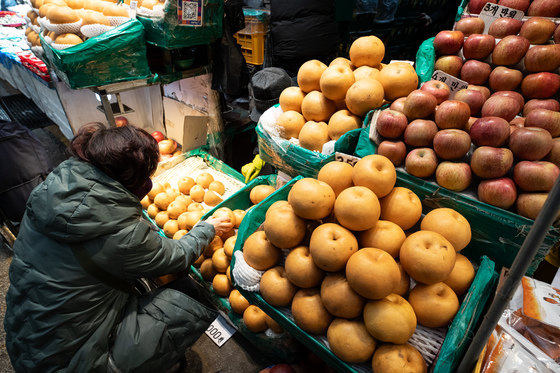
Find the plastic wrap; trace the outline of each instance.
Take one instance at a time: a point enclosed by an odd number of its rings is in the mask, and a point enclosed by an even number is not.
[[[239,229],[234,250],[234,255],[230,264],[233,283],[250,302],[257,305],[261,308],[283,327],[339,372],[371,371],[371,364],[347,364],[334,355],[329,349],[324,336],[310,335],[297,326],[294,322],[289,309],[273,307],[265,301],[258,292],[247,291],[239,288],[236,276],[236,271],[238,252],[242,252],[243,245],[247,238],[258,229],[264,221],[266,212],[273,203],[280,200],[286,200],[293,184],[303,177],[298,176],[269,196],[246,214],[242,224]],[[482,257],[474,280],[468,292],[465,296],[458,312],[448,330],[435,366],[438,372],[446,372],[453,371],[460,361],[463,351],[468,345],[475,329],[478,325],[479,318],[488,298],[493,292],[497,278],[497,274],[494,270],[494,263],[486,257]],[[441,335],[439,329],[434,335]]]
[[[72,89],[79,88],[98,86],[125,81],[148,78],[151,74],[146,57],[146,49],[142,24],[133,19],[111,30],[72,47],[61,50],[57,50],[47,44],[41,36],[46,58],[53,67],[58,77],[69,85]]]
[[[197,45],[209,44],[222,36],[222,22],[224,10],[224,4],[223,0],[203,0],[202,22],[201,26],[196,27],[185,25],[180,25],[178,22],[177,1],[166,1],[165,5],[163,18],[151,18],[139,16],[136,18],[144,25],[146,41],[151,44],[168,49],[194,46]]]
[[[320,169],[326,164],[334,160],[334,153],[327,155],[306,149],[298,145],[296,139],[288,140],[281,138],[275,125],[276,119],[282,112],[278,104],[263,113],[256,128],[260,157],[266,162],[272,165],[281,171],[293,177],[300,175],[307,177],[316,177]],[[355,148],[361,129],[357,129],[348,132],[339,139],[335,144],[334,152],[339,152],[352,154]]]
[[[419,78],[419,85],[427,81],[431,80],[434,71],[435,59],[436,55],[435,53],[435,49],[433,45],[434,37],[424,40],[420,46],[417,53],[416,58],[416,72]]]
[[[482,372],[487,373],[515,373],[520,372],[520,367],[525,372],[543,373],[551,371],[524,348],[519,342],[506,332],[502,332],[488,359]]]

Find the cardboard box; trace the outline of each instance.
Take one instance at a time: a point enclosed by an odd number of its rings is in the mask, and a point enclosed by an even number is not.
[[[183,152],[198,148],[206,144],[209,116],[195,110],[181,102],[167,97],[163,97],[163,101],[166,133],[167,137],[173,139],[181,144]]]

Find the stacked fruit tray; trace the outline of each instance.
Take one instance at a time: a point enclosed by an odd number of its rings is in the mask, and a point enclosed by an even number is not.
[[[484,257],[466,257],[456,252],[469,245],[471,234],[469,221],[451,209],[430,209],[423,219],[421,199],[407,188],[395,187],[396,173],[390,161],[383,156],[371,155],[361,160],[354,166],[341,162],[330,162],[319,173],[318,180],[298,177],[268,197],[247,213],[239,230],[231,263],[233,283],[249,301],[256,304],[338,371],[350,372],[388,369],[391,364],[403,364],[415,372],[426,371],[427,364],[438,372],[454,370],[495,284],[494,262]],[[478,265],[476,271],[470,259]]]

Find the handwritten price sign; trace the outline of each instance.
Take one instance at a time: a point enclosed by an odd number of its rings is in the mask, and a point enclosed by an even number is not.
[[[354,166],[361,158],[349,155],[344,153],[336,152],[335,155],[335,160],[339,162],[342,162],[350,164],[352,166]]]
[[[511,18],[515,19],[522,20],[524,16],[524,12],[519,10],[500,5],[490,3],[486,3],[480,13],[479,18],[483,20],[485,24],[484,34],[487,34],[491,24],[498,18]]]
[[[212,323],[208,328],[205,333],[219,348],[230,339],[232,335],[236,332],[236,329],[227,322],[222,316],[218,316]]]
[[[432,80],[437,80],[442,82],[449,86],[451,91],[450,98],[453,98],[454,94],[459,90],[468,88],[468,83],[451,75],[444,72],[440,70],[435,70],[432,76]]]

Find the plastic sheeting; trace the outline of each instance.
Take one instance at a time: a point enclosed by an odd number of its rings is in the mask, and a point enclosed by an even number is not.
[[[112,83],[149,78],[151,74],[147,61],[143,25],[138,21],[134,19],[96,37],[91,38],[80,44],[61,50],[54,49],[41,38],[45,53],[45,57],[54,68],[58,77],[72,88],[79,88],[100,86]]]
[[[151,44],[168,49],[194,46],[208,44],[222,36],[222,22],[224,10],[224,0],[203,0],[202,25],[197,27],[178,24],[177,1],[167,0],[165,5],[163,18],[150,18],[139,16],[136,18],[144,25],[146,41]]]
[[[446,368],[457,366],[476,329],[483,309],[496,284],[497,274],[494,270],[494,263],[489,259],[483,257],[472,284],[468,292],[463,299],[460,309],[448,330],[435,368],[437,372],[446,372],[454,370]],[[336,357],[328,347],[323,336],[310,335],[296,325],[289,310],[274,307],[267,303],[258,292],[250,292],[238,288],[251,304],[256,304],[289,332],[339,372],[355,372],[370,371],[371,364],[348,364]],[[234,252],[242,251],[244,243],[248,237],[258,229],[264,221],[267,210],[275,201],[286,200],[292,187],[301,177],[297,177],[268,197],[246,214],[242,224],[239,229]],[[235,274],[236,260],[234,255],[231,264],[234,285],[236,285]]]
[[[260,156],[264,161],[272,165],[281,171],[293,177],[300,175],[307,177],[316,177],[320,169],[326,164],[334,160],[334,153],[327,155],[306,149],[287,140],[280,137],[274,130],[276,119],[282,112],[278,104],[267,110],[261,117],[256,129]],[[348,132],[339,139],[335,144],[334,151],[343,153],[352,154],[355,148],[361,129],[357,129]]]
[[[434,71],[435,59],[435,49],[433,45],[434,37],[432,37],[424,41],[420,46],[417,53],[416,58],[416,72],[419,78],[419,83],[421,84],[427,81],[431,80]]]

